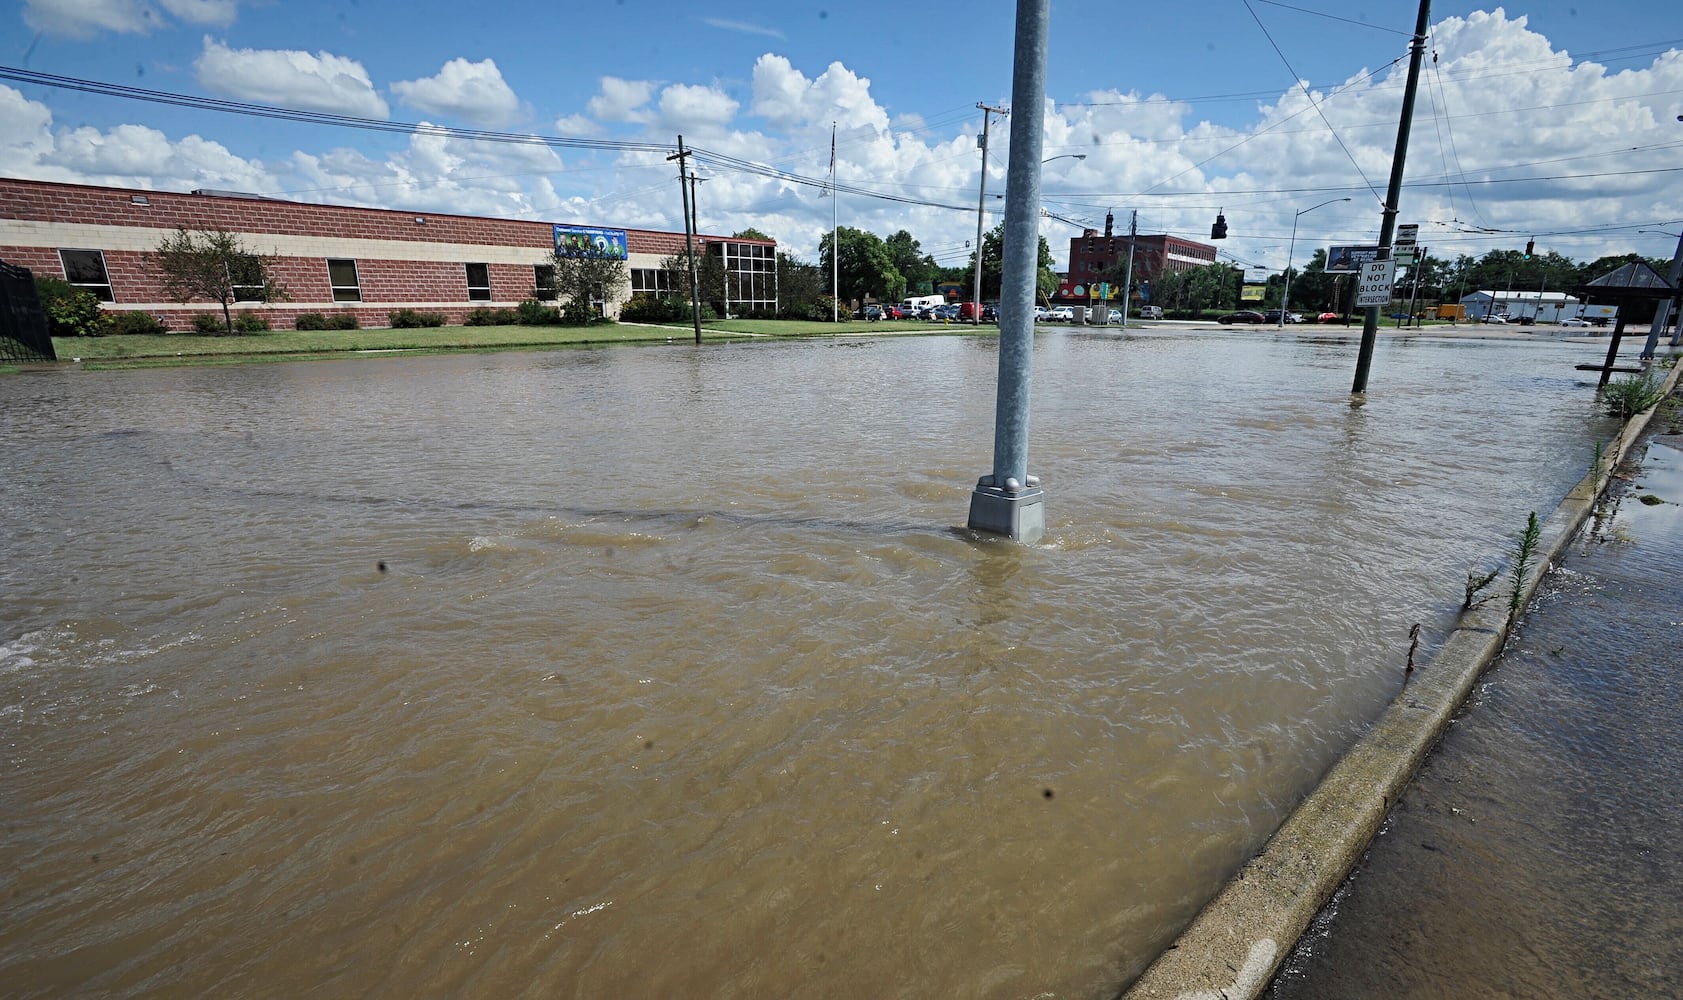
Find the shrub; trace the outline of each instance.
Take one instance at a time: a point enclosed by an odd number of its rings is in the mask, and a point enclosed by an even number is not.
[[[673,299],[661,299],[646,293],[639,293],[631,298],[621,309],[620,316],[621,321],[659,323],[689,319],[689,310],[686,303]]]
[[[104,314],[102,318],[104,333],[112,335],[161,335],[169,333],[168,328],[157,316],[141,311],[112,311]]]
[[[192,316],[192,327],[195,332],[205,335],[222,335],[227,332],[225,323],[222,317],[206,313],[199,313]]]
[[[234,324],[237,333],[248,334],[270,331],[270,323],[264,316],[254,313],[243,313],[235,319]]]
[[[559,313],[554,309],[534,299],[529,299],[521,302],[517,308],[517,322],[521,325],[552,325],[561,322]]]
[[[445,317],[442,313],[434,312],[422,312],[406,308],[389,312],[388,317],[391,327],[395,329],[406,328],[440,327],[444,325]]]
[[[355,312],[349,311],[342,311],[328,317],[326,329],[339,331],[356,330],[360,328],[358,318]]]
[[[56,278],[42,276],[34,278],[40,305],[48,321],[50,336],[59,337],[101,336],[104,331],[99,300],[94,294]]]
[[[496,309],[485,307],[481,307],[470,311],[464,322],[467,326],[516,325],[519,321],[519,317],[515,310],[504,308]]]
[[[295,329],[299,331],[318,331],[328,329],[326,317],[318,312],[300,313],[295,320]]]

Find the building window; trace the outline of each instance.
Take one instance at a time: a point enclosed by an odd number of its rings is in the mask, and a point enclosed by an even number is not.
[[[488,301],[492,298],[489,278],[488,265],[484,263],[467,263],[465,267],[467,291],[469,300],[480,301]]]
[[[256,256],[244,255],[233,260],[229,266],[230,285],[234,301],[267,301],[267,290],[263,278],[263,264]]]
[[[536,264],[534,268],[534,298],[541,301],[554,301],[559,295],[557,284],[555,266],[551,264]]]
[[[111,285],[101,250],[60,249],[59,252],[67,283],[92,293],[102,302],[115,302]]]
[[[328,259],[327,264],[333,301],[362,302],[355,259]]]
[[[631,272],[631,294],[647,294],[657,297],[663,297],[670,291],[665,270],[651,268],[633,268]]]

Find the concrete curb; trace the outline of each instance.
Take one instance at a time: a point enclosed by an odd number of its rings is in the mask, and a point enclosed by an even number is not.
[[[1500,652],[1508,636],[1507,610],[1493,601],[1466,614],[1436,656],[1417,671],[1376,723],[1331,769],[1264,846],[1123,995],[1123,1000],[1246,1000],[1260,996],[1291,949],[1364,853],[1388,812],[1486,668]],[[1654,410],[1630,419],[1602,456],[1602,466],[1583,478],[1543,523],[1535,562],[1522,590],[1525,602],[1593,509],[1613,471],[1644,431]],[[1663,384],[1667,395],[1677,386],[1683,365],[1670,370]]]

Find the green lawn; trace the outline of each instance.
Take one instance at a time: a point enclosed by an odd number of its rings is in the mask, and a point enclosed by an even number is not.
[[[556,348],[627,343],[661,343],[694,339],[691,325],[600,324],[583,327],[553,326],[452,326],[416,329],[376,329],[345,331],[275,331],[233,336],[206,336],[194,334],[115,336],[92,338],[54,338],[54,348],[61,361],[80,360],[87,368],[113,368],[285,361],[371,353],[404,352],[428,353]],[[895,333],[973,332],[969,326],[903,322],[868,323],[861,321],[833,323],[774,320],[729,320],[703,322],[703,340],[877,335]]]

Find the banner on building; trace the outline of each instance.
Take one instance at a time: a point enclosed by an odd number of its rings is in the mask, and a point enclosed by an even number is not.
[[[628,243],[626,231],[622,230],[554,224],[555,253],[561,257],[598,256],[620,259],[628,258]]]

